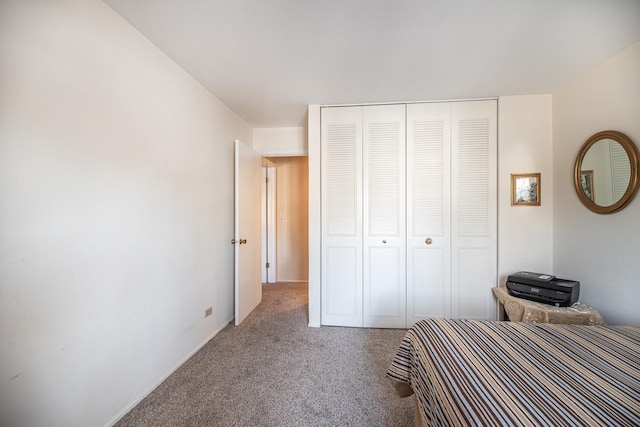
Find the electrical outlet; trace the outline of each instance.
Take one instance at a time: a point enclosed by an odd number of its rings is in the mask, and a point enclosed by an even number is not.
[[[205,309],[205,318],[211,316],[213,312],[212,307],[209,307]]]

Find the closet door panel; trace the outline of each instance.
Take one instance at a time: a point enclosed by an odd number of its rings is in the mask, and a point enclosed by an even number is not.
[[[362,326],[362,107],[337,107],[321,109],[321,163],[322,185],[321,194],[322,216],[322,261],[321,274],[322,314],[321,323],[325,325]]]
[[[452,229],[452,318],[491,319],[495,308],[491,290],[497,283],[497,101],[476,101],[452,103]]]
[[[364,242],[364,325],[368,327],[406,327],[406,290],[405,243],[406,239],[405,220],[405,105],[364,106],[363,113]]]
[[[365,277],[368,277],[367,287],[364,304],[366,316],[365,326],[374,327],[404,327],[405,300],[404,281],[398,280],[405,274],[400,270],[404,269],[403,260],[404,248],[379,246],[367,248],[366,258],[368,262]]]
[[[411,326],[419,320],[431,317],[445,317],[449,315],[447,310],[449,298],[448,277],[448,271],[445,267],[449,265],[448,257],[444,248],[430,248],[414,247],[410,255],[411,259],[408,282],[408,309],[410,313],[407,326]]]
[[[361,305],[359,300],[361,296],[361,283],[359,271],[362,258],[358,252],[357,248],[352,247],[334,247],[326,247],[326,299],[324,305],[326,309],[326,315],[328,319],[334,318],[357,319],[361,314]],[[359,322],[353,321],[353,326],[359,326]]]
[[[407,105],[407,293],[407,323],[409,327],[419,320],[431,317],[449,317],[450,313],[450,169],[451,107],[450,103],[428,103]]]

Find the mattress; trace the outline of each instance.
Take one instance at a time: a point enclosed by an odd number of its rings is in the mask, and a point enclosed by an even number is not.
[[[388,377],[411,388],[416,396],[420,417],[426,425],[435,426],[473,425],[478,426],[586,426],[605,425],[640,426],[640,328],[628,326],[592,326],[440,319],[429,319],[417,323],[408,330],[387,372]]]

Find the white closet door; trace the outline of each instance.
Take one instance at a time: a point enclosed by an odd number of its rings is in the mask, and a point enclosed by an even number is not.
[[[426,104],[411,104],[407,106],[407,314],[407,326],[411,326],[418,321],[430,317],[450,317],[450,267],[451,245],[450,218],[450,129],[451,103],[428,103]]]
[[[363,107],[363,161],[364,205],[364,327],[406,328],[406,275],[405,256],[406,252],[405,207],[405,105],[382,105]]]
[[[322,317],[321,321],[322,325],[363,326],[362,319],[362,184],[362,107],[321,108],[321,167],[322,185],[321,194],[322,216],[322,264],[321,271]]]
[[[452,103],[452,273],[452,317],[470,319],[490,319],[495,309],[491,289],[497,282],[497,133],[497,100]]]

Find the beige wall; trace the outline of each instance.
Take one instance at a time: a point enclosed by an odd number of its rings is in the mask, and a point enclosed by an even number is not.
[[[253,149],[265,156],[305,156],[308,154],[306,129],[301,127],[289,127],[285,128],[253,128]]]
[[[554,271],[559,276],[581,281],[581,302],[592,305],[598,309],[608,323],[640,325],[640,311],[638,307],[640,296],[640,197],[636,197],[623,211],[608,215],[600,215],[587,210],[580,202],[573,187],[573,169],[575,158],[583,143],[594,133],[604,130],[617,130],[625,133],[640,147],[640,42],[597,67],[585,76],[570,83],[553,94],[554,180],[555,184],[554,205]]]
[[[520,270],[553,274],[553,200],[554,188],[552,150],[552,95],[530,95],[499,97],[498,154],[498,272],[500,284],[504,284],[508,275]],[[511,206],[510,176],[514,173],[541,173],[541,206]]]
[[[308,161],[307,157],[269,157],[276,165],[276,198],[277,272],[277,281],[308,281],[308,275]]]
[[[3,0],[0,7],[0,426],[99,426],[111,424],[233,318],[233,204],[233,150],[235,137],[251,144],[251,128],[100,0],[22,1]],[[212,306],[214,315],[204,318],[204,310]]]

